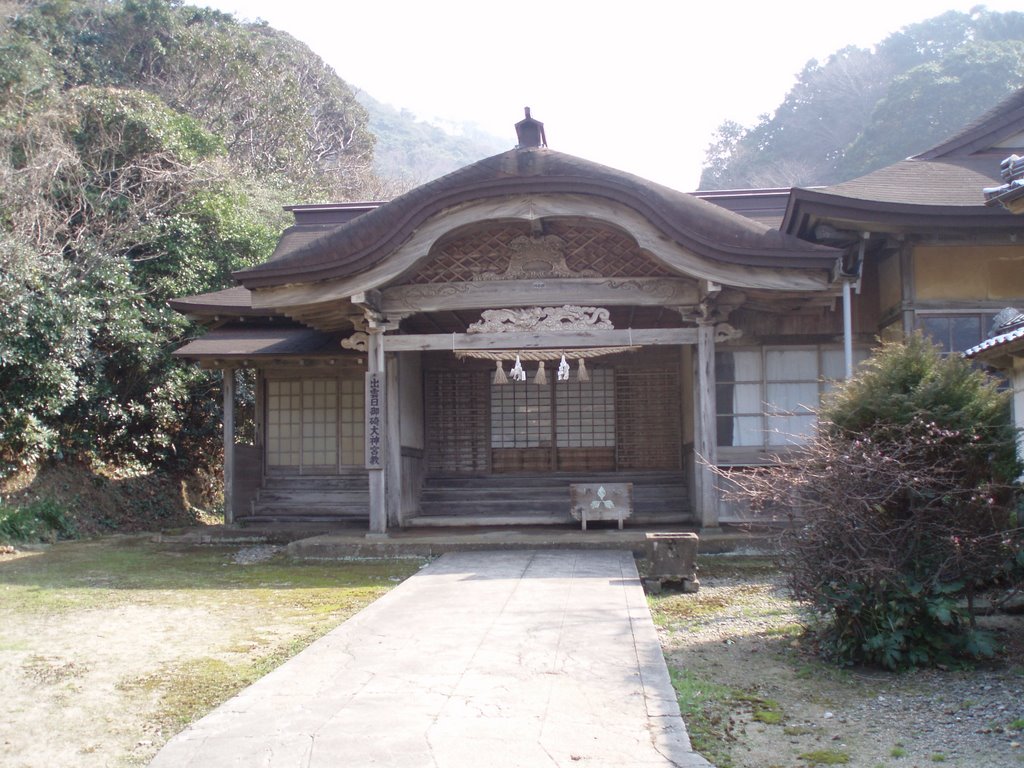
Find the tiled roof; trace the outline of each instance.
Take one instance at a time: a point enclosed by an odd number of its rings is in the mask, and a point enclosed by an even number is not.
[[[636,210],[669,238],[702,257],[739,265],[820,269],[832,269],[837,251],[797,239],[695,197],[611,168],[543,148],[511,150],[476,163],[421,186],[341,226],[314,233],[310,230],[284,238],[270,262],[234,274],[249,289],[352,276],[365,271],[384,261],[430,217],[446,209],[474,201],[524,195],[568,194],[604,198]]]
[[[1024,314],[1013,308],[1008,308],[1000,312],[996,319],[1002,322],[994,329],[991,337],[964,352],[964,356],[968,358],[980,357],[985,358],[997,350],[1001,352],[1010,350],[1011,345],[1017,347],[1021,346],[1013,343],[1024,338]]]
[[[907,159],[852,180],[827,187],[822,191],[836,197],[900,204],[934,206],[983,208],[984,204],[981,189],[999,181],[999,164],[990,156],[934,160]]]
[[[964,356],[968,358],[973,358],[979,356],[984,356],[984,353],[997,349],[1002,350],[1012,343],[1024,338],[1024,328],[1017,328],[1017,329],[992,337],[969,349],[964,352]]]

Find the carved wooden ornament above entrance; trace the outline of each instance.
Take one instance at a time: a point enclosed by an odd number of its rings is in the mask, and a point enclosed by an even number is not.
[[[599,330],[613,330],[609,312],[606,308],[565,305],[561,307],[536,307],[517,309],[502,309],[486,310],[481,313],[481,319],[467,328],[467,334],[543,331]]]
[[[473,275],[473,281],[522,280],[527,279],[601,277],[600,273],[591,269],[573,271],[567,266],[565,252],[566,244],[563,239],[555,235],[537,236],[520,235],[509,243],[510,254],[508,267],[501,273],[490,270],[479,272]]]

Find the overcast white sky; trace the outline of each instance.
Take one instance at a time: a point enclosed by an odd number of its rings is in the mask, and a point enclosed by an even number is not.
[[[950,10],[969,11],[976,3],[951,0],[858,0],[849,3],[824,0],[709,0],[558,0],[496,3],[487,0],[363,0],[332,3],[328,0],[191,0],[253,20],[259,18],[305,42],[353,86],[388,104],[408,109],[420,117],[473,122],[515,145],[513,126],[529,105],[535,118],[544,121],[549,147],[625,170],[682,190],[696,189],[705,151],[717,126],[726,118],[749,124],[779,104],[809,59],[822,59],[847,44],[869,47],[899,28]],[[984,5],[995,11],[1021,10],[1021,0],[991,0]]]

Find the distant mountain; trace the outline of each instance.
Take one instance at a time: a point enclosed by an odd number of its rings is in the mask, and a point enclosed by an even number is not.
[[[483,158],[506,151],[514,146],[514,137],[496,137],[469,123],[452,124],[452,132],[418,118],[408,110],[381,103],[365,92],[357,92],[356,98],[369,114],[369,129],[376,137],[374,152],[374,171],[379,176],[411,187],[444,175]]]
[[[781,104],[770,114],[763,115],[751,128],[728,120],[721,124],[707,154],[699,189],[822,185],[854,178],[937,145],[1024,84],[1024,12],[995,13],[978,6],[969,13],[952,11],[898,30],[869,50],[850,46],[831,55],[823,64],[811,59]]]

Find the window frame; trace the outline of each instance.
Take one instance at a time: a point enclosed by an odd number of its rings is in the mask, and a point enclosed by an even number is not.
[[[799,447],[804,442],[795,438],[806,433],[783,434],[774,429],[773,422],[811,417],[809,430],[816,424],[816,411],[823,395],[844,377],[826,377],[827,366],[825,358],[829,355],[843,355],[843,346],[836,344],[782,344],[778,345],[755,345],[719,346],[715,353],[716,415],[715,423],[719,463],[736,465],[763,463],[769,456],[782,455]],[[791,352],[796,351],[814,352],[816,378],[791,377],[769,379],[769,354],[776,352]],[[737,352],[757,353],[759,364],[758,378],[725,378],[720,376],[721,367],[718,354]],[[768,399],[768,392],[771,387],[792,385],[805,386],[813,383],[816,388],[816,403],[800,403],[796,408],[781,408]],[[731,422],[735,426],[737,419],[758,420],[759,441],[743,445],[725,445],[721,439],[724,421]],[[760,410],[733,411],[732,402],[726,407],[723,389],[737,386],[758,386]],[[869,348],[863,345],[854,345],[855,365],[869,357]]]

